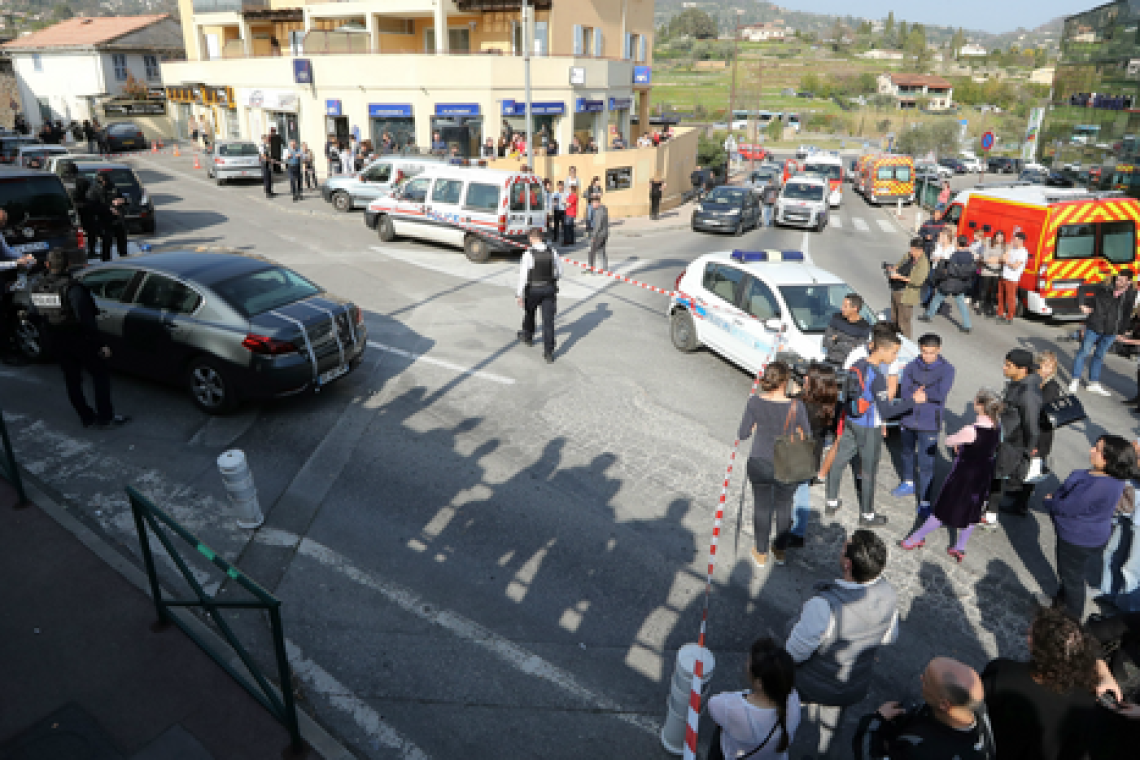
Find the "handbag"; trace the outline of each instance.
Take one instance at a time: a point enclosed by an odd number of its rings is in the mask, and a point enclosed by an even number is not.
[[[818,473],[818,465],[815,458],[815,442],[813,438],[804,435],[801,427],[797,429],[798,436],[788,434],[788,428],[796,414],[796,406],[794,401],[789,404],[789,409],[782,434],[775,439],[773,453],[774,476],[777,481],[787,484],[806,482]]]
[[[1042,420],[1048,423],[1051,428],[1058,429],[1082,420],[1086,419],[1087,415],[1080,400],[1076,396],[1068,394],[1043,406],[1041,412]]]

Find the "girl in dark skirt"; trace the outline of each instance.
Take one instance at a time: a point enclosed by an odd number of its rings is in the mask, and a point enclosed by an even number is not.
[[[924,547],[926,536],[943,525],[957,529],[958,537],[955,545],[947,549],[948,554],[960,563],[964,558],[966,544],[974,528],[984,513],[994,469],[997,450],[1001,437],[997,423],[1002,407],[1000,397],[992,391],[985,389],[978,392],[974,402],[977,421],[946,439],[946,444],[956,449],[955,461],[933,505],[933,513],[917,531],[899,544],[905,551]]]

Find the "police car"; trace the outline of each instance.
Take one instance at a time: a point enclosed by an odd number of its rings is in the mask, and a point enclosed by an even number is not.
[[[829,197],[830,193],[829,180],[817,175],[797,175],[786,182],[776,202],[774,220],[777,225],[801,226],[822,232],[829,220]]]
[[[747,251],[708,253],[693,261],[678,278],[668,310],[672,343],[678,350],[691,353],[703,345],[754,374],[773,357],[789,363],[823,360],[822,339],[832,316],[839,311],[844,297],[855,290],[834,274],[814,265],[803,252]],[[897,361],[904,363],[918,356],[918,347],[905,337]],[[871,325],[880,318],[864,304],[862,316]],[[779,340],[781,344],[773,355],[773,345]]]

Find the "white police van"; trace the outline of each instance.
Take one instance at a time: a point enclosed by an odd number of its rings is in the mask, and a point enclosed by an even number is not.
[[[845,297],[855,290],[834,274],[814,265],[802,251],[738,251],[705,254],[692,262],[678,278],[668,310],[672,343],[680,351],[691,352],[703,345],[754,374],[773,357],[789,363],[823,360],[822,338],[833,315],[839,311]],[[904,363],[918,356],[918,347],[905,337],[897,360]],[[880,319],[865,303],[861,315],[871,325]],[[773,356],[773,346],[778,340],[782,344]]]
[[[786,182],[777,200],[774,213],[775,224],[812,228],[821,233],[829,222],[829,201],[830,189],[828,180],[816,175],[796,175]]]

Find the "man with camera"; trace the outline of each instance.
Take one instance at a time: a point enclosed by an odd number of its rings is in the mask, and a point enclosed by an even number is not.
[[[898,325],[903,335],[909,339],[913,339],[911,324],[914,308],[921,304],[921,290],[929,275],[930,267],[922,238],[916,237],[911,240],[907,254],[895,266],[884,261],[883,266],[891,292],[891,305],[892,321]]]

